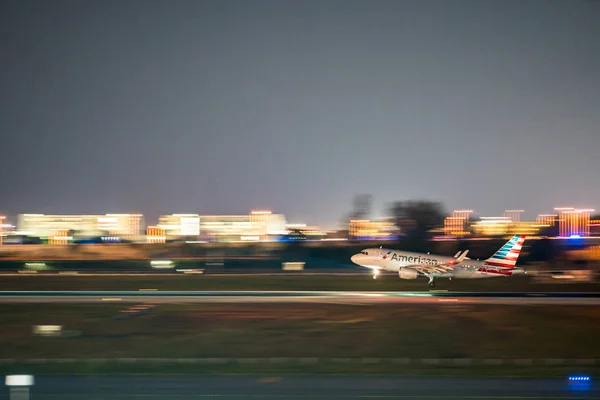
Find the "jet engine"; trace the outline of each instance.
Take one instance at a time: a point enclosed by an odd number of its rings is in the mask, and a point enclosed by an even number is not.
[[[399,272],[398,273],[400,279],[415,279],[418,277],[418,273],[416,270],[407,268],[400,268]]]

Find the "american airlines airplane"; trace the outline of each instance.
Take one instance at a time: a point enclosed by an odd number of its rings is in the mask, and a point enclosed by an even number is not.
[[[523,268],[514,268],[525,240],[525,235],[517,235],[512,238],[490,258],[482,261],[466,258],[467,250],[463,253],[459,252],[453,257],[410,252],[380,248],[368,248],[351,257],[351,262],[373,270],[373,279],[376,279],[380,270],[393,271],[398,273],[400,279],[415,279],[420,276],[429,277],[429,287],[435,287],[434,278],[465,279],[503,277],[527,273]]]

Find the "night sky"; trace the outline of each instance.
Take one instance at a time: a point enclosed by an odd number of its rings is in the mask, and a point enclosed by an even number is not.
[[[143,212],[151,221],[161,213],[242,214],[266,208],[289,215],[287,220],[332,226],[349,211],[354,194],[372,193],[378,212],[390,201],[424,198],[443,201],[448,208],[474,208],[479,215],[501,215],[505,208],[525,208],[529,217],[562,205],[600,208],[600,184],[600,2],[588,0],[356,1],[349,0],[251,1],[3,0],[0,4],[0,123],[2,160],[0,211],[12,215],[23,212],[68,213]]]

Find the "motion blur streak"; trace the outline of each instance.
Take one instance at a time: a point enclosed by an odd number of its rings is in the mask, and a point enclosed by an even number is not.
[[[118,400],[136,398],[151,398],[187,400],[209,397],[225,398],[234,400],[253,399],[367,399],[501,399],[560,399],[573,397],[564,379],[466,379],[434,378],[350,377],[322,377],[312,376],[297,378],[284,378],[266,383],[258,377],[244,376],[204,376],[184,377],[164,376],[148,377],[138,376],[125,378],[103,377],[87,378],[74,376],[69,378],[53,377],[40,377],[32,393],[33,397],[47,399],[106,398]],[[579,393],[576,398],[598,399],[598,390],[593,388],[588,391]]]
[[[466,304],[506,304],[531,305],[535,304],[572,305],[600,305],[600,293],[469,293],[437,292],[429,293],[407,292],[330,292],[308,291],[287,292],[249,291],[232,292],[224,291],[206,291],[202,292],[170,291],[166,292],[124,291],[104,292],[82,291],[42,291],[36,292],[12,291],[10,292],[0,292],[0,303],[77,303],[107,301],[140,302],[141,299],[157,303],[311,303],[362,304],[409,303],[416,304],[433,303],[438,304],[442,301],[453,303],[460,302]]]

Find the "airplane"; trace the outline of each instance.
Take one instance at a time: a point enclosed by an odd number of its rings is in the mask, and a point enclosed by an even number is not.
[[[463,253],[459,252],[453,257],[386,249],[382,248],[367,248],[351,257],[352,262],[363,267],[373,270],[373,279],[376,279],[381,270],[397,272],[400,279],[415,279],[421,276],[429,277],[429,287],[435,287],[434,278],[448,278],[467,279],[501,277],[506,277],[514,275],[527,274],[523,268],[514,268],[521,251],[526,235],[515,235],[491,257],[483,261],[470,259],[466,257],[468,250]]]

